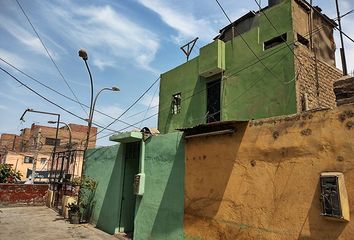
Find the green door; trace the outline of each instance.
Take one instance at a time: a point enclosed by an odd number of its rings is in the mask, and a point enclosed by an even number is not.
[[[122,198],[120,215],[119,228],[121,232],[130,233],[134,231],[134,225],[135,209],[136,197],[134,194],[134,186],[133,188],[134,180],[134,176],[139,173],[139,164],[140,144],[138,141],[133,143],[127,143],[125,146],[125,155],[123,169],[123,179]]]

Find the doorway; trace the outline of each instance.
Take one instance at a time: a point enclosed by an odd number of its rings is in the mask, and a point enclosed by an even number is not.
[[[133,188],[134,180],[134,176],[139,173],[139,164],[140,146],[140,142],[134,142],[130,143],[125,143],[125,155],[123,163],[123,174],[122,195],[120,212],[119,223],[119,231],[126,234],[127,237],[131,238],[134,231],[135,206],[136,200],[136,195],[134,195],[134,186]]]
[[[207,123],[215,122],[220,121],[220,113],[221,103],[220,99],[221,91],[221,80],[219,79],[214,81],[207,83],[207,115]]]

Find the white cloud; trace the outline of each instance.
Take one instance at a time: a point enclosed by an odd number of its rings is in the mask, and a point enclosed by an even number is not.
[[[169,26],[174,29],[178,32],[178,36],[173,36],[173,39],[179,42],[184,41],[191,38],[198,37],[205,41],[209,41],[217,33],[211,26],[210,20],[202,18],[197,18],[188,11],[182,8],[178,8],[176,3],[172,3],[171,1],[153,0],[138,0],[142,5],[158,14],[162,20]]]
[[[153,71],[150,65],[155,58],[155,55],[159,47],[159,39],[154,33],[142,27],[108,5],[104,6],[89,6],[85,7],[77,5],[72,2],[65,1],[63,5],[49,5],[45,7],[46,11],[57,31],[65,33],[61,35],[73,46],[87,48],[94,65],[102,70],[107,67],[114,67],[121,63],[122,59],[134,64],[141,68],[151,71]]]
[[[110,106],[104,106],[96,107],[96,110],[98,110],[107,114],[112,117],[116,118],[121,114],[122,114],[124,110],[118,106],[112,105],[108,105]],[[101,125],[105,126],[112,122],[113,120],[99,113],[95,112],[93,120],[97,123]]]
[[[0,48],[0,57],[11,64],[21,69],[23,69],[30,65],[29,64],[28,62],[26,63],[24,59],[19,57],[19,56],[6,50]],[[1,61],[0,63],[3,64],[5,64]]]
[[[155,94],[155,96],[152,96],[151,94],[147,94],[142,98],[140,103],[146,107],[149,107],[150,105],[150,108],[155,106],[159,105],[159,96]]]
[[[27,49],[43,56],[48,57],[46,52],[40,41],[35,34],[25,29],[24,27],[20,26],[20,24],[13,20],[0,15],[0,21],[1,23],[0,28],[1,28],[6,31],[19,42],[23,44],[26,48]],[[54,59],[58,60],[59,58],[59,54],[54,51],[47,46],[46,46],[48,50]],[[43,37],[47,39],[52,43],[62,50],[63,48],[53,40],[49,38],[46,36],[41,36],[43,40]]]
[[[0,110],[7,110],[9,108],[5,106],[3,106],[5,105],[0,105]]]

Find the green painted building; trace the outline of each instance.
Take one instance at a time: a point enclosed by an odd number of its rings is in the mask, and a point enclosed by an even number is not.
[[[140,240],[155,239],[183,239],[184,188],[184,147],[182,133],[174,133],[146,138],[139,131],[112,136],[110,140],[120,142],[119,145],[89,150],[86,159],[84,174],[95,179],[98,184],[93,201],[93,208],[91,221],[98,228],[110,234],[123,233],[134,234],[134,239]],[[136,179],[144,175],[143,179]]]
[[[199,56],[161,75],[158,127],[161,135],[154,136],[148,133],[136,132],[128,132],[113,136],[109,139],[118,143],[118,145],[90,150],[86,153],[84,174],[95,179],[98,183],[93,201],[92,222],[99,228],[111,234],[120,233],[134,234],[134,240],[165,239],[183,239],[185,153],[184,148],[184,136],[175,129],[192,127],[202,123],[230,120],[245,120],[292,114],[302,110],[303,105],[306,109],[315,107],[319,99],[330,99],[327,87],[317,93],[313,86],[319,86],[315,77],[311,79],[306,76],[310,74],[309,69],[318,64],[312,60],[314,52],[318,51],[317,59],[319,68],[325,66],[326,74],[319,72],[317,80],[325,79],[334,71],[334,51],[329,40],[333,34],[333,23],[322,14],[318,14],[315,26],[323,26],[315,33],[321,36],[319,40],[314,33],[311,38],[306,34],[310,31],[307,25],[310,7],[304,0],[269,0],[270,6],[259,12],[251,12],[220,31],[220,35],[211,43],[201,48]],[[307,65],[299,67],[296,61],[300,56]],[[322,43],[318,48],[310,48],[311,43]]]
[[[161,133],[172,132],[179,128],[191,127],[200,124],[209,122],[231,120],[246,120],[291,114],[301,111],[304,91],[299,85],[299,72],[309,70],[304,66],[299,67],[295,64],[299,54],[296,46],[301,45],[305,46],[309,52],[314,51],[310,46],[311,42],[323,44],[316,49],[320,53],[327,51],[329,55],[321,58],[334,65],[334,50],[324,44],[329,39],[333,36],[333,22],[324,15],[315,13],[319,20],[314,22],[318,25],[322,22],[328,30],[321,39],[311,38],[308,24],[311,7],[306,1],[288,0],[269,1],[268,7],[258,12],[250,12],[233,23],[221,30],[213,42],[201,48],[197,57],[161,75],[158,128]],[[310,82],[312,87],[316,82]],[[302,12],[306,13],[303,17]],[[318,54],[319,58],[323,55]]]

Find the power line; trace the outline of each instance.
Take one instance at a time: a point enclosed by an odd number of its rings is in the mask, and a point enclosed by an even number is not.
[[[229,21],[232,26],[232,30],[236,32],[241,39],[245,44],[247,47],[258,60],[260,60],[260,62],[265,68],[268,71],[276,78],[279,79],[279,77],[272,72],[259,58],[259,57],[251,47],[244,37],[243,38],[243,34],[240,33],[236,27],[235,29],[231,20],[228,16],[224,9],[218,0],[216,0],[217,3],[220,8],[226,17]],[[233,38],[235,37],[233,36],[232,36]]]
[[[121,117],[126,113],[141,100],[144,95],[160,80],[160,77],[159,77],[142,93],[128,108],[113,121],[105,127],[99,131],[93,136],[92,136],[89,138],[96,136],[119,120],[120,118]]]
[[[26,18],[28,22],[31,26],[33,30],[37,36],[45,50],[52,63],[53,63],[59,74],[64,81],[67,86],[77,101],[79,104],[80,102],[77,97],[73,90],[70,86],[68,82],[64,76],[56,63],[50,53],[48,49],[41,38],[39,34],[32,23],[30,19],[26,13],[18,0],[16,0],[16,1],[22,12]],[[84,112],[88,115],[87,111],[83,108],[82,104],[80,104],[80,105]]]
[[[150,102],[148,108],[147,108],[143,118],[144,120],[146,116],[151,107],[153,101],[155,97],[156,93],[159,88],[159,86],[157,86],[152,97]],[[142,124],[144,123],[142,121],[139,126],[139,130],[140,129]]]
[[[302,66],[304,66],[303,64],[298,57],[294,52],[294,51],[289,45],[286,39],[285,40],[282,34],[281,37],[282,41],[284,41],[291,52],[299,62]],[[261,11],[260,9],[260,14],[261,13],[265,16],[267,20],[271,25],[275,31],[276,31],[279,36],[280,34],[280,33],[268,16],[265,11]],[[259,8],[261,9],[261,5],[259,4],[257,0],[254,0],[256,4],[257,4]]]
[[[27,85],[25,84],[10,73],[3,68],[1,66],[0,69],[1,70],[12,78],[17,82],[32,92],[46,101],[57,107],[71,115],[72,115],[84,121],[86,121],[87,120],[74,113],[68,110],[56,103],[47,98],[33,89]],[[98,127],[102,128],[104,127],[96,123],[93,123],[94,125]],[[113,132],[118,133],[120,132],[111,129],[105,128],[106,129]]]
[[[67,99],[73,102],[78,103],[83,106],[87,108],[89,108],[89,106],[80,102],[65,95],[49,86],[43,83],[42,82],[26,73],[12,64],[8,62],[0,57],[0,60],[9,66],[13,68],[19,72],[23,75],[27,77],[44,87]],[[94,110],[94,111],[112,119],[116,119],[115,118],[103,112],[98,110]],[[137,127],[122,120],[118,120],[118,121],[127,125],[131,127]]]
[[[236,72],[229,75],[222,80],[222,81],[226,81],[228,78],[241,72],[251,67],[260,62],[260,60],[256,60],[256,61],[241,69]],[[154,114],[135,123],[133,125],[138,124],[154,117],[164,111],[169,110],[169,108],[165,108]],[[283,47],[278,49],[270,53],[268,51],[265,55],[269,54],[266,56],[261,60],[263,60],[270,57],[286,48],[286,46]],[[321,31],[320,30],[324,28],[324,25],[320,26],[322,27],[318,27],[311,33],[309,32],[303,36],[318,34],[317,33]],[[204,91],[206,91],[207,87],[206,89],[202,89],[201,91],[197,92],[186,98],[182,99],[182,103],[183,102]],[[112,135],[108,134],[97,138],[97,140],[105,138]],[[288,84],[296,79],[296,75],[295,78],[290,81],[286,82],[284,82],[284,84]],[[125,130],[128,128],[127,127],[119,130],[120,132]],[[298,42],[297,40],[292,42],[294,44]],[[257,80],[252,87],[258,83]],[[157,106],[151,107],[154,108],[160,105],[155,105]],[[278,65],[281,61],[281,60],[277,63]],[[232,100],[232,102],[236,101],[237,100]],[[242,92],[241,96],[244,94]],[[193,91],[194,89],[190,90]]]

